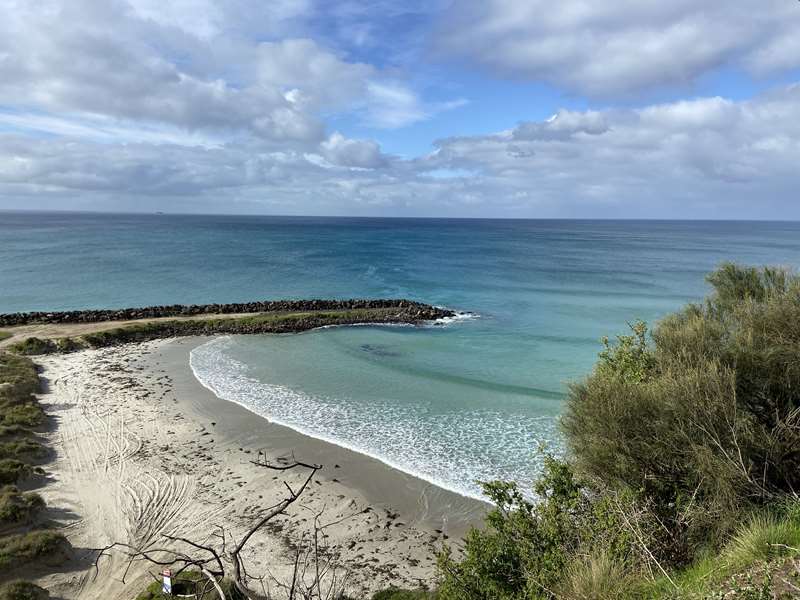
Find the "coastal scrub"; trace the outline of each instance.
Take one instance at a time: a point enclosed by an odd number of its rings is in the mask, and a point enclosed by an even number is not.
[[[497,508],[489,512],[485,527],[469,532],[460,558],[446,549],[440,554],[438,597],[444,600],[619,599],[765,599],[797,597],[800,585],[800,435],[800,278],[784,269],[744,267],[726,263],[707,277],[714,292],[702,303],[692,304],[662,320],[651,332],[644,322],[632,323],[630,334],[620,335],[613,344],[606,338],[592,374],[571,386],[561,425],[570,451],[565,461],[550,459],[536,488],[536,502],[527,501],[512,483],[492,482],[483,487]]]

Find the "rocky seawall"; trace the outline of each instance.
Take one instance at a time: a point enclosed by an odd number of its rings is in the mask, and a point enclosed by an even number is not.
[[[198,305],[167,305],[136,308],[41,312],[27,312],[0,314],[0,327],[11,327],[23,325],[42,324],[95,323],[109,321],[120,321],[174,317],[185,317],[205,315],[319,311],[341,311],[396,308],[402,310],[405,316],[414,317],[420,321],[451,317],[456,314],[452,311],[413,301],[402,299],[348,299],[344,300],[322,299],[302,300],[258,301],[254,302]]]

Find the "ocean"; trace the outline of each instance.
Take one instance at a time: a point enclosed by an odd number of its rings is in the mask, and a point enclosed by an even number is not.
[[[508,478],[528,490],[540,467],[540,445],[559,453],[562,446],[557,424],[569,382],[586,375],[596,358],[602,336],[623,333],[635,318],[651,322],[706,293],[705,274],[726,259],[752,264],[800,265],[800,223],[748,222],[398,219],[83,214],[0,212],[0,312],[139,306],[159,304],[228,302],[286,298],[404,297],[472,313],[472,317],[425,327],[356,327],[327,329],[286,336],[237,336],[216,338],[192,351],[191,364],[197,378],[219,396],[304,433],[368,454],[404,471],[468,496],[481,496],[478,481]]]

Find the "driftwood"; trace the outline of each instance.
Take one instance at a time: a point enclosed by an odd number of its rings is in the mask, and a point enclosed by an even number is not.
[[[284,481],[286,495],[278,502],[266,508],[240,539],[234,543],[232,534],[218,525],[209,534],[210,541],[200,542],[180,536],[163,535],[164,544],[139,547],[123,542],[117,542],[93,550],[95,578],[99,572],[101,559],[117,552],[125,556],[128,561],[122,576],[122,583],[135,562],[145,561],[161,569],[172,569],[175,577],[188,569],[197,569],[208,581],[195,595],[200,600],[213,588],[221,600],[229,600],[220,584],[223,579],[229,580],[235,589],[233,595],[250,600],[275,600],[270,588],[281,590],[281,597],[290,600],[334,600],[340,597],[349,575],[328,553],[324,541],[326,528],[336,525],[358,513],[327,523],[321,521],[324,510],[315,512],[308,506],[297,505],[312,512],[313,524],[308,547],[299,547],[295,550],[292,574],[290,581],[281,581],[270,573],[265,576],[255,577],[249,574],[242,554],[251,538],[274,518],[285,513],[287,509],[298,501],[322,466],[293,459],[276,464],[267,461],[266,455],[259,452],[258,459],[250,462],[258,467],[281,472],[305,470],[305,475],[299,485],[294,488]],[[253,589],[257,584],[261,590]]]

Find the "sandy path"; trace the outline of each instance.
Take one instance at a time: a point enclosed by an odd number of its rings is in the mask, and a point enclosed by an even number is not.
[[[87,549],[101,547],[118,540],[135,545],[165,545],[164,534],[179,535],[205,542],[216,526],[223,526],[237,539],[260,511],[283,497],[283,477],[249,463],[258,451],[233,438],[217,435],[217,423],[205,420],[185,407],[175,393],[171,375],[145,360],[168,342],[163,341],[40,358],[50,390],[41,399],[56,423],[49,438],[58,456],[48,468],[53,480],[41,491],[80,557]],[[302,502],[253,539],[247,553],[252,574],[270,573],[278,580],[288,579],[293,556],[289,548],[307,542],[314,513],[323,512],[323,522],[343,521],[327,530],[327,543],[340,556],[339,563],[350,572],[351,592],[357,597],[390,584],[409,586],[431,581],[433,574],[432,549],[442,541],[442,531],[384,506],[370,504],[364,495],[329,475],[313,481]],[[124,578],[127,563],[120,555],[102,560],[97,578],[87,562],[78,560],[63,573],[42,577],[42,583],[60,597],[112,600],[134,598],[158,569],[144,562],[135,563]],[[275,461],[283,451],[276,451],[268,457]],[[267,580],[268,587],[275,592],[275,581]]]
[[[0,341],[0,349],[31,337],[48,338],[53,338],[75,336],[109,330],[125,326],[137,324],[144,324],[163,321],[186,321],[222,318],[236,318],[254,316],[259,313],[234,313],[230,314],[208,314],[185,316],[177,316],[145,319],[110,321],[91,323],[36,324],[0,328],[1,330],[12,334],[12,337]]]

